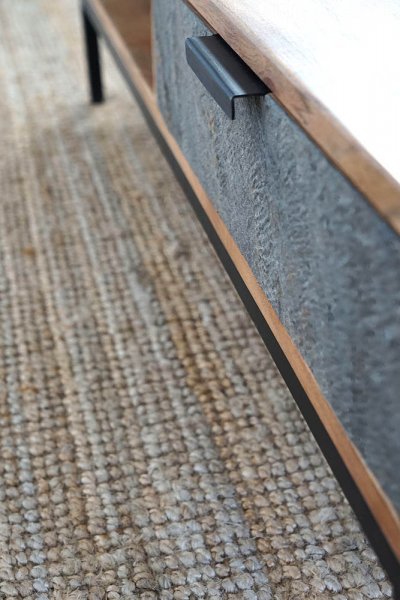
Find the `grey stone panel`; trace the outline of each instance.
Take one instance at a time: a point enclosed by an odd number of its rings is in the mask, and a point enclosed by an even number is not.
[[[209,34],[204,25],[181,0],[153,0],[158,103],[169,127],[248,262],[271,303],[314,374],[322,390],[365,459],[396,506],[400,508],[400,402],[400,239],[342,174],[338,172],[316,146],[272,97],[236,100],[236,121],[230,121],[186,65],[184,43],[187,36]]]

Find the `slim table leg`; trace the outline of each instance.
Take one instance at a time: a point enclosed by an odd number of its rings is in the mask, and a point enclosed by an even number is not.
[[[104,101],[101,70],[100,57],[97,31],[93,25],[85,9],[83,7],[82,12],[86,50],[88,71],[91,101],[94,103],[100,103]]]

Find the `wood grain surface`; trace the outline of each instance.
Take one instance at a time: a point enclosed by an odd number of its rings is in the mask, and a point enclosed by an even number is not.
[[[387,220],[396,231],[400,232],[400,4],[397,0],[303,0],[297,3],[286,0],[271,0],[267,2],[256,0],[185,0],[214,31],[218,32],[271,89],[275,97],[317,143],[331,159]]]
[[[153,83],[151,44],[151,0],[101,0],[107,12],[112,15],[113,23],[130,52],[148,84],[152,87]]]
[[[400,522],[399,517],[354,445],[350,440],[332,408],[323,395],[315,378],[272,307],[239,249],[211,202],[174,138],[169,131],[157,105],[155,95],[149,84],[128,48],[118,28],[114,25],[112,11],[106,9],[103,0],[86,0],[96,15],[131,79],[134,83],[155,123],[196,194],[230,256],[276,338],[281,346],[326,429],[385,536],[396,556],[400,559]]]

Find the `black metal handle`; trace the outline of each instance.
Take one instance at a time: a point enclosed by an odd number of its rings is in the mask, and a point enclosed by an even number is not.
[[[234,104],[234,97],[262,96],[270,92],[267,87],[218,34],[210,36],[192,37],[186,39],[186,58],[189,65],[200,80],[219,105],[231,119],[235,119]]]

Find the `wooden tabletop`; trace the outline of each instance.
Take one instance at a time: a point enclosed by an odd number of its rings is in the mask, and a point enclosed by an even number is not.
[[[276,98],[317,143],[329,157],[390,223],[395,230],[400,233],[400,0],[276,0],[187,0],[188,4],[202,17],[213,30],[219,33],[271,89]]]

